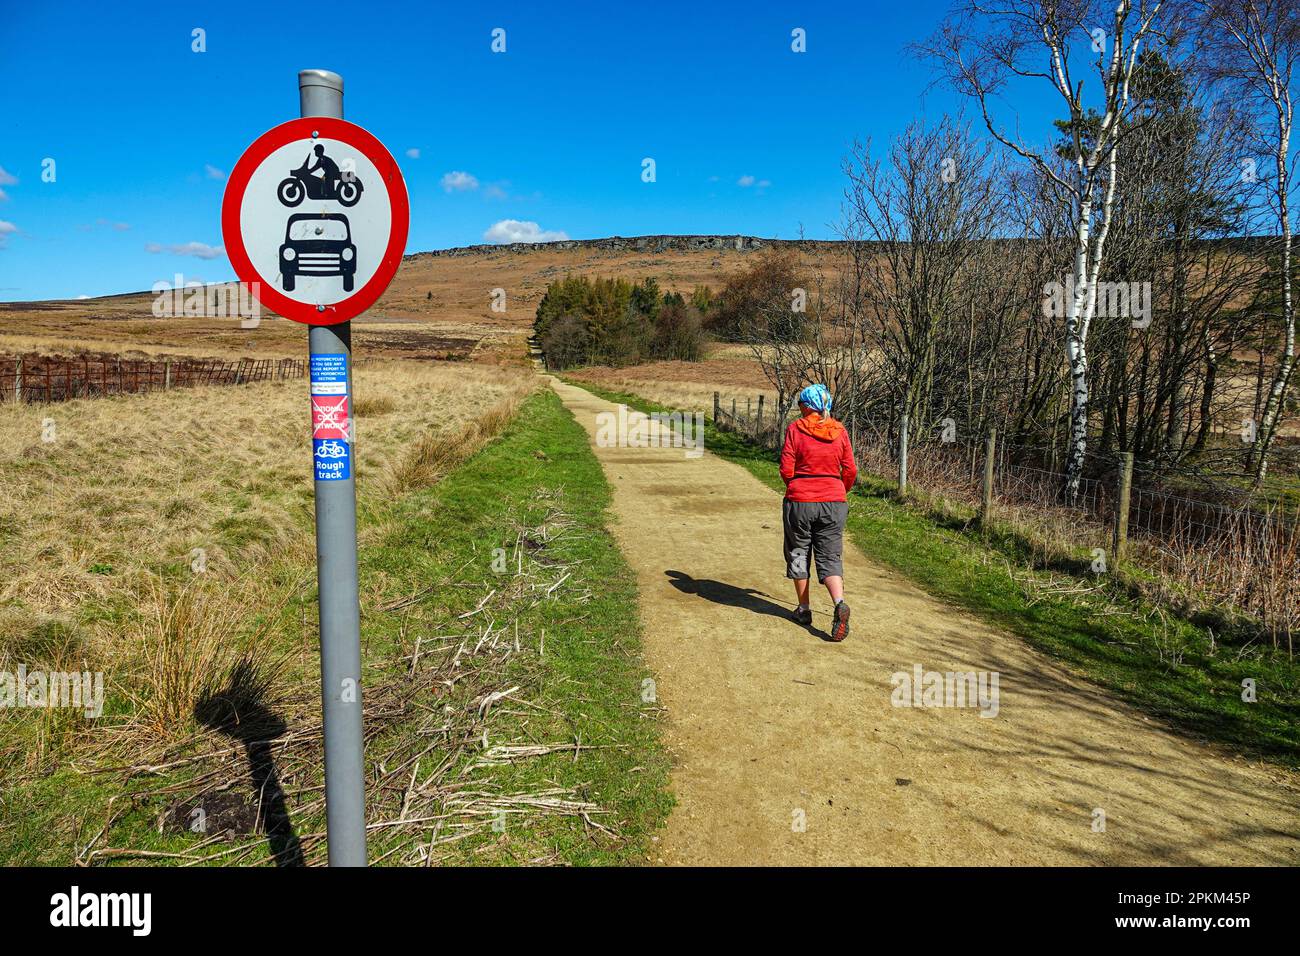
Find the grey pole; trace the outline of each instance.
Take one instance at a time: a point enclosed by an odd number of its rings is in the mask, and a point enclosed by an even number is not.
[[[365,866],[367,862],[364,803],[364,778],[355,481],[351,474],[346,479],[315,480],[320,639],[325,757],[325,781],[329,865],[334,866]],[[343,118],[343,80],[337,73],[321,70],[305,70],[298,73],[301,115]],[[344,356],[347,364],[347,393],[351,404],[352,378],[350,322],[309,328],[310,356]]]

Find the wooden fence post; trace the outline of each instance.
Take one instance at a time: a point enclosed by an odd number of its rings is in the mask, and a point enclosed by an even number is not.
[[[733,429],[735,428],[737,419],[737,405],[736,398],[733,396],[731,411],[731,420]]]
[[[899,440],[899,457],[898,490],[900,496],[905,495],[907,488],[908,446],[908,412],[902,412]]]
[[[760,436],[763,432],[764,406],[764,395],[759,393],[757,404],[757,432]]]
[[[164,390],[170,390],[172,386],[172,364],[171,360],[166,360],[164,364]]]
[[[23,388],[24,384],[23,377],[23,359],[20,355],[16,360],[14,384],[14,389],[15,403],[21,404],[23,400]]]
[[[1134,456],[1132,452],[1126,452],[1121,455],[1118,488],[1118,495],[1113,540],[1113,551],[1115,563],[1124,559],[1127,548],[1128,527],[1130,508],[1130,501]]]
[[[720,412],[720,395],[718,391],[715,391],[713,398],[713,418],[715,425],[719,424]]]
[[[982,496],[981,521],[980,522],[982,530],[986,535],[989,529],[992,509],[996,446],[996,428],[990,430],[986,440],[986,456],[984,466]]]

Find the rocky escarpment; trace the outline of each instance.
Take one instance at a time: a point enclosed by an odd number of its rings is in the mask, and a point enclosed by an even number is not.
[[[642,252],[731,250],[745,252],[776,246],[807,246],[824,245],[824,241],[810,240],[782,240],[739,235],[659,235],[655,236],[625,237],[616,236],[598,239],[578,240],[564,240],[539,243],[480,244],[443,250],[436,250],[411,254],[405,257],[411,260],[427,257],[460,257],[496,252],[524,253],[542,250],[564,250],[583,249]]]

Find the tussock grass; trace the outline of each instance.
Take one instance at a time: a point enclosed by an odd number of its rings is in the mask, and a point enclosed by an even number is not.
[[[388,394],[377,394],[359,398],[352,406],[352,414],[357,418],[375,417],[389,414],[397,410],[398,406],[397,400]]]
[[[494,437],[500,434],[514,416],[520,403],[531,391],[530,384],[510,392],[494,405],[484,408],[453,431],[427,433],[417,438],[392,467],[386,483],[386,491],[391,497],[433,484],[457,464],[465,460]]]
[[[137,606],[140,615],[123,629],[123,639],[141,655],[140,678],[125,689],[135,704],[134,720],[145,734],[165,740],[184,736],[192,729],[199,701],[213,698],[234,667],[241,662],[259,672],[274,670],[262,664],[263,649],[270,643],[265,629],[246,643],[235,631],[245,608],[233,606],[232,590],[199,580],[174,589],[153,580]]]

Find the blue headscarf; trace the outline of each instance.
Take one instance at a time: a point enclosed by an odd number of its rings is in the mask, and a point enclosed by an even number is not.
[[[799,394],[798,401],[802,404],[824,416],[829,415],[832,405],[832,398],[827,388],[821,384],[814,384],[803,389]]]

